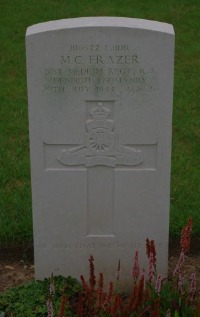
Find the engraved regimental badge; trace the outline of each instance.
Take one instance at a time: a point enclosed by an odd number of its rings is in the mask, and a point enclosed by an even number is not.
[[[90,117],[85,123],[86,133],[86,143],[80,146],[74,147],[68,150],[63,149],[58,159],[59,162],[65,165],[84,165],[88,167],[98,165],[103,165],[113,167],[117,165],[129,165],[129,166],[142,164],[144,160],[143,159],[143,154],[141,150],[136,150],[127,146],[121,145],[119,141],[119,135],[114,132],[114,120],[110,119],[110,111],[108,107],[104,106],[103,102],[98,102],[96,106],[91,109],[89,113]]]

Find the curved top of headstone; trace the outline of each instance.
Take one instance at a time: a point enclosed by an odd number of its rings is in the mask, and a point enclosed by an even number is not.
[[[28,27],[26,35],[30,35],[38,33],[53,31],[61,29],[66,29],[86,27],[113,27],[130,28],[148,30],[160,32],[165,33],[174,34],[174,30],[172,25],[166,23],[141,19],[128,18],[120,17],[83,17],[79,18],[65,19],[60,20],[52,21],[36,24],[32,26]]]

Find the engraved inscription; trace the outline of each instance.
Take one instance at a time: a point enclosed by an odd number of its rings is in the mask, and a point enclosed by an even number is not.
[[[72,56],[61,56],[61,60],[60,63],[63,64],[81,64],[84,62],[85,62],[91,65],[102,64],[118,64],[116,65],[123,64],[132,64],[139,63],[138,56],[136,55],[110,55],[107,57],[105,57],[101,55],[89,55],[88,58],[83,60],[83,56],[77,55],[79,56],[70,57]]]
[[[77,93],[83,95],[89,95],[93,94],[97,96],[103,95],[114,96],[119,93],[122,94],[131,94],[141,93],[141,91],[149,92],[150,93],[158,90],[158,73],[154,66],[155,65],[145,66],[139,55],[128,45],[124,43],[120,44],[113,44],[109,45],[91,44],[85,45],[73,44],[69,45],[68,49],[55,59],[57,59],[54,64],[49,66],[44,69],[44,77],[41,89],[42,93],[49,94]]]
[[[131,249],[140,248],[144,246],[142,243],[123,242],[118,240],[114,240],[113,242],[58,242],[48,246],[47,244],[37,244],[36,247],[40,249],[45,249],[49,248],[58,249],[95,249],[99,248],[104,249]],[[169,243],[165,242],[161,242],[156,245],[157,248],[161,248]]]
[[[90,114],[90,118],[85,122],[86,130],[86,144],[67,150],[63,149],[58,159],[61,164],[66,165],[84,165],[88,167],[98,165],[103,165],[113,167],[117,165],[127,165],[129,166],[142,164],[144,160],[143,158],[143,154],[141,150],[136,150],[120,144],[119,140],[119,136],[114,131],[114,120],[110,119],[110,112],[109,108],[105,107],[102,102],[97,102],[97,106],[91,109]]]

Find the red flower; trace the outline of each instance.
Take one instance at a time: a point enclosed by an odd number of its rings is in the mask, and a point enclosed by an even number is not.
[[[191,300],[195,300],[194,299],[197,293],[196,279],[196,275],[194,271],[191,275],[190,279],[191,281],[190,288],[189,292]]]
[[[111,282],[110,281],[109,286],[108,293],[106,297],[103,305],[104,309],[104,310],[109,312],[109,308],[113,292],[113,283]]]
[[[146,253],[148,258],[150,258],[151,253],[152,254],[153,260],[153,265],[157,264],[156,263],[156,255],[155,244],[154,240],[149,241],[149,239],[146,239]]]
[[[67,301],[66,296],[64,293],[62,296],[61,304],[58,317],[64,317],[64,313],[65,307]]]
[[[89,280],[90,284],[90,289],[93,290],[94,290],[96,282],[96,278],[94,272],[94,259],[92,255],[91,255],[89,259],[90,267],[90,276]]]
[[[121,263],[120,265],[120,260],[119,258],[118,264],[118,268],[116,273],[116,277],[117,281],[119,280],[120,276],[120,271]]]
[[[102,304],[103,294],[103,274],[101,273],[99,273],[98,287],[97,292],[97,306],[98,310],[100,308]]]
[[[134,287],[131,293],[128,306],[130,310],[131,308],[132,310],[135,309],[135,308],[137,304],[137,300],[138,288],[136,282],[134,286]]]
[[[81,293],[79,294],[78,307],[78,317],[82,317],[83,315],[83,297]]]
[[[122,301],[121,302],[121,298],[119,294],[115,294],[113,308],[112,306],[111,313],[111,314],[115,316],[115,314],[118,313],[116,312],[120,310]]]
[[[149,262],[149,273],[148,271],[149,275],[149,281],[151,282],[153,278],[154,274],[153,268],[154,264],[154,257],[152,253],[150,253]]]
[[[90,291],[89,290],[87,283],[86,283],[84,278],[82,274],[81,276],[80,276],[83,287],[86,292]]]
[[[156,253],[155,244],[154,240],[151,240],[150,243],[150,252],[152,253],[153,259],[153,265],[157,264],[156,263]]]
[[[187,226],[183,227],[181,235],[181,248],[184,253],[185,253],[189,252],[190,242],[191,235],[192,229],[192,220],[191,216],[188,220]]]
[[[146,254],[148,258],[150,257],[150,253],[151,251],[150,246],[150,242],[148,238],[146,240]]]
[[[52,301],[50,298],[47,300],[47,309],[48,313],[47,317],[53,317],[54,313]]]
[[[54,296],[55,294],[55,290],[54,283],[53,272],[51,275],[50,283],[50,287],[49,291],[51,296]]]
[[[143,296],[144,284],[144,276],[142,276],[139,283],[137,298],[137,304],[139,307],[142,303]]]
[[[139,276],[140,269],[139,266],[138,251],[136,251],[135,254],[134,258],[134,262],[132,270],[132,275],[135,280],[137,280],[137,279]]]
[[[159,294],[161,290],[162,278],[162,274],[158,274],[155,287],[156,292]]]
[[[154,309],[150,315],[149,317],[160,317],[160,313],[159,309],[160,305],[159,298],[157,298],[154,303]]]

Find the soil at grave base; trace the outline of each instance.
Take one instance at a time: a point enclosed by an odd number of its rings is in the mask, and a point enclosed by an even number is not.
[[[24,283],[34,278],[33,250],[32,246],[26,247],[26,248],[19,246],[14,246],[7,248],[0,248],[0,292],[6,291],[8,289]],[[200,290],[200,239],[193,239],[191,246],[191,253],[186,257],[185,266],[185,273],[188,277],[195,270],[197,278],[197,285]],[[174,269],[179,257],[180,251],[179,241],[171,240],[169,247],[169,270],[171,273]]]

